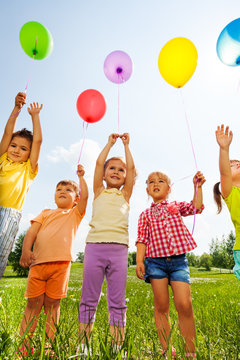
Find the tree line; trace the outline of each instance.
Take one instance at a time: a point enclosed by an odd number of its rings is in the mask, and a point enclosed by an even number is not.
[[[203,268],[209,271],[213,267],[221,269],[232,269],[234,265],[233,251],[233,247],[235,242],[235,236],[232,230],[228,236],[224,236],[220,239],[216,238],[211,240],[209,247],[209,253],[204,253],[201,255],[196,255],[193,253],[188,253],[187,256],[189,266],[200,268]],[[20,276],[26,276],[28,273],[28,269],[22,268],[19,264],[22,248],[23,241],[25,236],[26,232],[19,235],[15,243],[14,250],[10,253],[8,264],[12,266],[14,272],[15,272]],[[130,252],[128,255],[128,266],[132,265],[136,265],[136,252]],[[76,262],[83,263],[84,259],[84,252],[79,252],[77,255]]]

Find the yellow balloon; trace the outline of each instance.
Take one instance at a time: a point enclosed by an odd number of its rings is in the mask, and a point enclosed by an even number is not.
[[[195,46],[189,39],[181,37],[172,39],[165,44],[160,52],[158,60],[158,65],[160,73],[166,82],[175,87],[180,88],[185,85],[192,76],[196,68],[197,64],[198,55],[197,50]]]

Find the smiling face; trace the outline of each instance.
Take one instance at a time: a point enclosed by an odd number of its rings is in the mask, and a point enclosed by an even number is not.
[[[167,199],[168,196],[171,190],[170,184],[170,180],[166,175],[159,172],[154,172],[149,175],[147,182],[147,188],[146,190],[149,196],[151,196],[154,202],[160,202]]]
[[[107,189],[111,188],[115,188],[120,189],[125,182],[126,176],[126,167],[124,163],[119,159],[113,159],[109,161],[105,170],[104,177],[103,179],[105,180],[107,187]]]
[[[64,184],[64,181],[63,183],[59,183],[56,188],[55,195],[55,202],[58,208],[66,209],[70,209],[77,203],[78,199],[76,192],[73,185],[71,184]]]
[[[27,139],[23,137],[17,136],[16,136],[12,138],[12,139],[7,150],[7,156],[9,160],[16,162],[26,162],[28,159],[30,154],[31,148],[31,142]]]

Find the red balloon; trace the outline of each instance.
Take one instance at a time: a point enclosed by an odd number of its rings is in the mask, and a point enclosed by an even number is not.
[[[77,100],[77,109],[78,113],[83,120],[89,123],[93,123],[99,121],[104,115],[106,111],[106,104],[105,100],[103,96],[99,91],[93,89],[89,89],[87,90],[86,90],[80,94]]]

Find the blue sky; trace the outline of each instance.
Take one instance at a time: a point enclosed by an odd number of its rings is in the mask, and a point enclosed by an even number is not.
[[[131,148],[139,175],[130,204],[131,212],[129,221],[130,251],[135,251],[138,215],[150,204],[145,189],[145,180],[150,172],[156,170],[166,171],[174,183],[170,200],[191,200],[194,191],[191,178],[178,182],[183,176],[194,175],[196,170],[184,113],[187,112],[198,166],[207,179],[203,189],[205,209],[202,215],[197,215],[194,237],[198,244],[195,254],[200,254],[208,250],[211,239],[228,234],[233,228],[227,209],[217,216],[212,194],[213,184],[219,179],[218,164],[218,150],[215,138],[215,128],[220,123],[229,124],[235,135],[230,150],[232,158],[239,158],[240,116],[238,84],[240,80],[240,70],[220,63],[216,53],[216,42],[221,31],[231,21],[240,17],[240,2],[236,0],[174,0],[170,1],[156,0],[118,0],[95,0],[41,1],[25,0],[21,2],[13,0],[1,3],[0,26],[1,55],[0,59],[1,89],[1,117],[0,130],[1,134],[13,106],[16,93],[24,90],[29,76],[30,82],[28,87],[27,102],[38,101],[44,105],[41,115],[43,142],[39,164],[39,173],[25,200],[20,231],[26,230],[29,225],[29,220],[44,208],[54,208],[54,194],[56,182],[69,177],[76,180],[75,170],[81,146],[83,131],[82,121],[76,110],[77,97],[83,91],[90,88],[98,89],[104,96],[107,104],[107,112],[102,120],[88,127],[81,161],[85,167],[90,196],[86,215],[81,224],[74,246],[74,254],[83,250],[92,208],[92,178],[96,157],[106,142],[109,134],[117,131],[118,97],[117,86],[106,78],[103,71],[103,64],[107,55],[114,50],[122,50],[128,53],[134,64],[133,74],[128,81],[120,86],[120,132],[129,132]],[[180,91],[166,83],[160,75],[157,63],[160,50],[168,40],[180,36],[188,38],[195,44],[198,52],[198,65],[192,78],[181,90],[185,105],[183,106]],[[32,63],[30,58],[23,52],[19,40],[19,32],[23,24],[29,21],[38,21],[48,28],[53,36],[54,46],[52,54],[46,59]],[[26,108],[21,111],[16,128],[31,127],[31,120]],[[114,147],[109,155],[124,155],[121,142]],[[185,222],[192,229],[193,217],[189,217]]]

